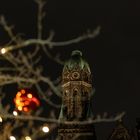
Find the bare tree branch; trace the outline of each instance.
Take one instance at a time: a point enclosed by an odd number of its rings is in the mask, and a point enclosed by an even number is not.
[[[46,3],[45,0],[35,0],[35,2],[36,2],[38,6],[38,10],[37,21],[37,28],[38,32],[36,33],[38,33],[37,38],[40,39],[42,38],[42,31],[43,27],[42,23],[43,19],[45,16],[45,11],[44,13],[43,9]]]
[[[105,117],[100,116],[100,118],[97,117],[93,119],[85,121],[66,121],[62,122],[59,120],[58,119],[46,118],[36,116],[24,115],[16,116],[16,117],[10,114],[0,114],[1,117],[4,118],[16,119],[21,120],[29,120],[40,121],[48,123],[55,123],[60,124],[58,123],[67,124],[74,124],[72,123],[76,124],[80,124],[82,125],[86,124],[97,123],[104,122],[104,123],[108,122],[112,122],[120,120],[125,114],[124,112],[121,113],[113,117],[103,118]]]
[[[0,102],[6,98],[4,93],[2,89],[3,86],[7,86],[10,84],[16,84],[20,87],[33,87],[37,90],[40,97],[48,104],[56,109],[60,109],[61,105],[53,102],[51,98],[47,98],[45,94],[49,88],[53,94],[53,96],[59,97],[61,101],[62,94],[60,88],[60,79],[56,82],[51,80],[48,75],[43,75],[43,68],[40,63],[42,57],[40,53],[41,51],[46,54],[47,59],[53,60],[59,64],[63,65],[63,61],[60,58],[60,54],[56,54],[56,56],[53,56],[52,49],[55,47],[65,47],[69,46],[73,44],[79,43],[88,39],[93,39],[99,35],[101,27],[99,25],[94,31],[89,31],[89,30],[85,33],[69,40],[59,41],[54,41],[54,37],[55,33],[51,31],[48,37],[43,37],[43,20],[46,13],[44,12],[45,0],[34,0],[38,6],[37,17],[37,36],[34,38],[29,38],[25,39],[19,34],[15,34],[13,30],[13,26],[9,25],[4,16],[0,16],[0,24],[3,28],[10,38],[9,42],[1,47],[0,52],[0,62],[2,62],[2,66],[0,69],[0,96],[1,94]],[[14,129],[21,127],[25,121],[28,122],[27,129],[25,130],[23,129],[22,135],[19,140],[25,140],[25,135],[30,134],[33,139],[40,136],[34,127],[34,121],[38,121],[42,123],[49,123],[51,130],[55,129],[57,125],[61,123],[68,124],[74,123],[83,124],[94,123],[109,122],[113,122],[118,120],[122,118],[125,113],[123,112],[111,117],[105,112],[103,115],[98,115],[85,121],[78,121],[70,122],[68,121],[62,122],[56,118],[54,110],[52,110],[49,117],[41,117],[41,111],[39,110],[35,113],[31,113],[25,114],[20,112],[16,117],[10,111],[10,105],[5,106],[2,104],[0,104],[0,119],[6,120],[8,123],[3,122],[3,130],[0,134],[0,140],[7,140],[12,134]],[[41,88],[42,84],[46,86],[45,89]],[[32,131],[32,135],[28,130],[30,129]],[[79,136],[77,134],[74,139],[75,139]],[[93,90],[91,97],[94,93]],[[32,48],[27,50],[26,48]]]
[[[44,40],[38,39],[30,39],[20,42],[20,44],[7,46],[3,47],[5,48],[7,52],[10,51],[18,49],[25,47],[27,47],[31,45],[38,45],[45,46],[49,46],[50,48],[55,47],[62,46],[60,47],[69,45],[73,44],[78,43],[87,39],[93,38],[97,36],[98,35],[100,31],[100,27],[96,27],[98,28],[92,32],[88,32],[88,33],[73,39],[67,41],[57,42],[52,41],[49,39]]]

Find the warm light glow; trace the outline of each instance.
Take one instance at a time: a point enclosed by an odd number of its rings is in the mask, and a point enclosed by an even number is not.
[[[17,92],[15,99],[14,97],[14,102],[16,107],[19,111],[30,112],[28,111],[35,110],[39,105],[40,107],[40,102],[38,98],[39,97],[36,97],[35,93],[31,91],[28,89],[21,89],[21,90]]]
[[[29,111],[27,107],[25,107],[24,106],[23,111],[28,112]]]
[[[26,135],[25,140],[32,140],[31,137],[27,136]]]
[[[4,48],[3,48],[0,50],[1,54],[5,54],[7,50]]]
[[[8,137],[11,139],[9,140],[15,140],[17,139],[13,136]]]
[[[16,96],[19,97],[21,96],[21,92],[18,92]]]
[[[40,102],[36,99],[38,98],[32,98],[32,101],[34,101],[38,107],[40,104]]]
[[[20,100],[18,99],[14,101],[17,103],[15,104],[19,105],[20,104]]]
[[[28,99],[29,98],[32,98],[33,97],[31,93],[27,94]]]
[[[43,125],[42,130],[44,133],[48,133],[49,131],[49,130],[48,126],[44,126]]]
[[[25,101],[25,103],[24,103],[26,106],[30,104],[30,102],[29,101]]]
[[[0,123],[4,122],[3,121],[2,117],[0,117]]]
[[[23,89],[21,91],[22,94],[25,94],[26,91]]]
[[[16,116],[18,115],[18,112],[17,111],[13,111],[13,115]]]
[[[18,110],[21,111],[22,111],[22,106],[18,106]]]

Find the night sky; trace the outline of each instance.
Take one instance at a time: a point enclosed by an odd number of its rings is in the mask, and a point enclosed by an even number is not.
[[[140,116],[140,87],[140,62],[139,64],[140,56],[140,0],[127,1],[129,0],[119,0],[115,1],[109,0],[72,0],[68,1],[64,0],[47,0],[47,4],[45,10],[47,15],[44,21],[45,28],[44,31],[44,38],[48,35],[49,31],[53,29],[56,34],[54,40],[57,41],[71,39],[83,33],[88,29],[93,30],[99,25],[101,26],[101,32],[99,36],[94,39],[84,41],[78,44],[74,44],[70,46],[64,47],[60,47],[54,48],[53,53],[61,52],[61,58],[64,60],[68,59],[72,50],[77,49],[81,50],[85,58],[89,62],[94,79],[93,80],[93,84],[96,90],[94,97],[93,104],[93,111],[95,114],[104,112],[108,112],[111,116],[119,112],[126,111],[126,115],[124,119],[125,124],[128,128],[132,128],[136,125],[135,119]],[[25,33],[24,38],[32,38],[36,37],[36,19],[37,5],[31,0],[0,0],[0,14],[4,14],[6,18],[9,22],[9,24],[15,24],[15,32]],[[101,123],[96,126],[97,136],[98,140],[104,140],[108,137],[112,130],[112,123],[107,124]],[[51,75],[49,76],[56,77],[60,75],[62,70],[62,66],[60,66],[53,62],[54,61],[44,60],[47,73]],[[0,45],[4,44],[7,40],[6,33],[5,35],[3,31],[0,26]]]

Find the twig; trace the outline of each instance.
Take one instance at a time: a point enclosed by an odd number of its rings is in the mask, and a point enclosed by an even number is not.
[[[0,23],[3,27],[5,31],[6,31],[9,36],[11,40],[12,43],[12,41],[17,44],[18,44],[18,39],[16,38],[20,36],[18,36],[14,35],[13,30],[13,26],[9,26],[6,21],[4,16],[0,16]]]
[[[80,125],[89,124],[96,123],[105,122],[103,123],[107,122],[105,123],[117,121],[121,119],[125,114],[124,112],[121,113],[113,117],[109,118],[110,117],[106,118],[100,117],[100,119],[94,118],[96,119],[85,121],[61,121],[57,119],[47,118],[39,117],[37,116],[23,115],[14,116],[10,114],[0,114],[1,117],[6,119],[7,118],[12,119],[25,120],[29,120],[40,121],[48,123],[55,123],[60,124],[58,123],[65,124],[82,124]]]
[[[37,32],[38,30],[37,34],[37,38],[40,39],[42,38],[42,31],[43,27],[42,23],[44,16],[45,18],[45,14],[43,10],[43,9],[45,5],[45,1],[43,0],[35,0],[35,2],[36,2],[38,6],[38,10],[37,23]]]
[[[49,46],[50,48],[55,47],[62,46],[60,47],[65,46],[67,46],[73,44],[78,43],[85,40],[92,38],[94,38],[98,35],[100,31],[100,27],[97,27],[95,31],[94,29],[94,31],[89,33],[88,31],[88,33],[73,39],[67,41],[57,42],[51,41],[47,39],[46,40],[38,39],[29,39],[21,42],[20,44],[7,46],[3,47],[8,51],[6,52],[18,49],[25,47],[27,47],[33,45]]]

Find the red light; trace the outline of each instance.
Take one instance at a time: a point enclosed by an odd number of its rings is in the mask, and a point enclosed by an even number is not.
[[[15,99],[14,97],[14,102],[17,109],[20,111],[28,112],[37,108],[40,104],[40,100],[38,98],[37,94],[36,94],[29,89],[21,89],[21,90],[17,92]]]

